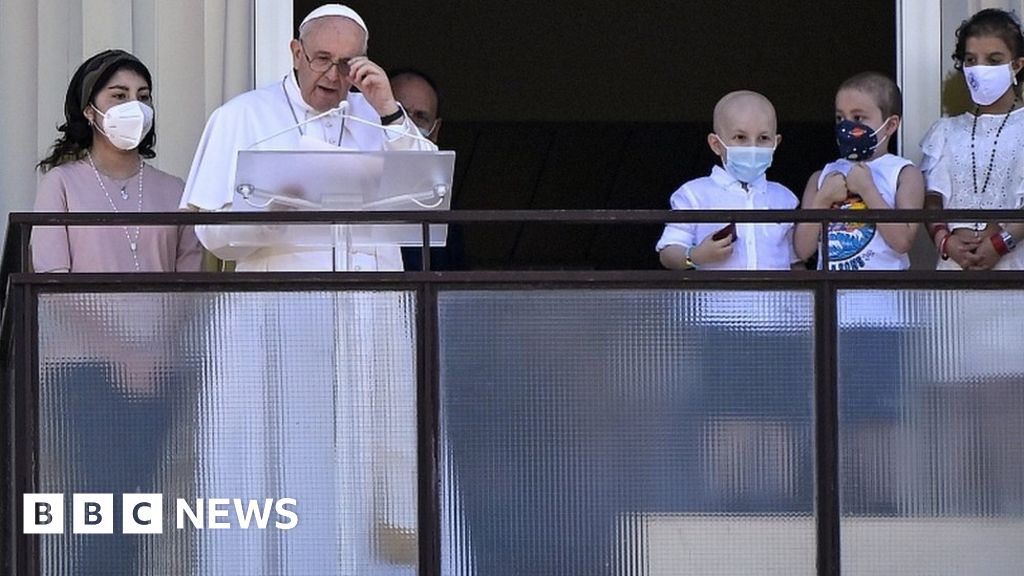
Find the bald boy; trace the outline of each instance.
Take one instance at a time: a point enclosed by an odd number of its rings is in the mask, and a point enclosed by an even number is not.
[[[717,141],[716,134],[722,135],[731,133],[741,127],[756,127],[775,137],[775,147],[782,138],[777,133],[777,124],[775,108],[767,98],[761,94],[753,91],[739,90],[727,94],[720,99],[714,108],[713,117],[713,133],[709,134],[709,144],[718,156],[722,155],[713,143]]]
[[[726,94],[715,105],[713,120],[713,132],[707,136],[708,145],[721,160],[721,166],[715,166],[710,176],[690,181],[679,188],[671,197],[671,208],[677,210],[715,210],[792,209],[798,205],[797,197],[784,186],[767,180],[765,174],[772,162],[774,151],[782,139],[778,133],[775,109],[766,97],[756,92],[742,90]],[[672,223],[667,225],[656,247],[662,264],[669,269],[726,269],[767,270],[790,269],[797,259],[792,246],[793,226],[776,224]]]

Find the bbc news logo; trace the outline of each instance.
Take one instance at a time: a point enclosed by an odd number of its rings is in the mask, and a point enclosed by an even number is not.
[[[181,498],[174,500],[175,529],[269,529],[289,530],[298,526],[297,501],[291,498],[252,500],[219,498],[197,499],[193,504]],[[115,527],[114,494],[73,494],[70,515],[73,534],[113,534]],[[164,530],[164,499],[162,494],[122,494],[122,509],[120,527],[122,534],[162,534]],[[23,533],[28,534],[65,534],[65,495],[57,493],[23,494]]]

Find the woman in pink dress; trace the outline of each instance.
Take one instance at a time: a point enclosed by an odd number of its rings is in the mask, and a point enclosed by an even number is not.
[[[145,159],[154,157],[155,131],[153,127],[152,78],[146,66],[131,54],[120,50],[107,50],[88,59],[78,68],[69,85],[65,101],[65,123],[58,128],[60,133],[49,154],[37,166],[44,173],[38,187],[35,210],[45,212],[112,212],[117,213],[177,211],[184,185],[182,180],[146,164]],[[32,234],[32,260],[35,272],[168,272],[201,270],[202,251],[191,226],[131,226],[39,227]]]
[[[164,492],[176,459],[188,459],[192,454],[174,444],[180,430],[189,430],[187,416],[180,408],[194,403],[195,376],[173,335],[186,332],[191,315],[172,294],[138,293],[132,285],[120,294],[77,292],[39,295],[39,491],[114,494],[114,509],[106,512],[116,525],[115,533],[96,536],[77,534],[48,541],[41,549],[44,564],[72,574],[141,574],[147,564],[171,555],[175,542],[121,533],[121,494]],[[152,78],[146,67],[131,53],[110,49],[87,59],[74,74],[66,94],[64,123],[49,155],[38,164],[42,174],[35,206],[36,211],[134,213],[177,210],[184,181],[146,164],[145,159],[154,157]],[[32,235],[32,266],[37,273],[100,272],[112,273],[200,271],[202,251],[191,226],[55,226],[35,228]]]

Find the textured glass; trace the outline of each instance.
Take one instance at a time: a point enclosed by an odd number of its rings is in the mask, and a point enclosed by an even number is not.
[[[815,573],[813,398],[813,295],[811,291],[529,290],[521,291],[445,291],[439,295],[442,450],[442,556],[445,574],[486,576],[811,574]]]
[[[114,494],[113,535],[71,534],[71,518],[66,519],[65,536],[40,536],[43,575],[380,575],[417,574],[416,413],[414,292],[351,291],[345,292],[224,293],[43,294],[39,300],[40,420],[39,491],[65,494],[65,507],[72,508],[72,493]],[[163,493],[163,534],[123,535],[120,502],[124,493]],[[240,499],[243,514],[253,505],[263,510],[264,526],[251,516],[246,530],[232,499]],[[187,503],[203,528],[197,528],[178,506],[178,498]],[[298,515],[297,525],[277,505]],[[281,505],[284,498],[295,499],[294,506]]]
[[[840,290],[838,294],[839,331],[838,352],[840,431],[842,574],[849,575],[906,574],[914,575],[1021,574],[1024,558],[1024,357],[1020,343],[1024,317],[1024,291],[991,290],[917,291]]]

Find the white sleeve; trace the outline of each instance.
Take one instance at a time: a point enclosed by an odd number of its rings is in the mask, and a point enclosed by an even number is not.
[[[696,231],[697,224],[693,223],[682,223],[678,222],[666,224],[664,231],[656,246],[656,251],[660,252],[670,245],[691,246],[695,245]],[[697,202],[684,183],[670,198],[670,205],[672,210],[690,210],[700,208]]]
[[[389,126],[384,129],[385,133],[384,150],[393,151],[407,150],[416,151],[435,151],[438,149],[436,145],[427,139],[420,136],[418,129],[409,116],[405,114],[402,124]]]
[[[948,201],[952,191],[951,168],[950,164],[951,160],[946,149],[946,133],[950,119],[941,119],[935,122],[923,138],[920,145],[923,153],[921,168],[926,184],[926,191],[939,193],[943,196],[944,201]]]
[[[269,244],[266,237],[269,231],[267,226],[249,225],[201,225],[194,228],[197,237],[206,249],[220,259],[236,261],[244,259],[257,250],[260,246]]]
[[[207,123],[193,159],[180,204],[180,209],[205,210],[220,210],[231,205],[233,197],[232,183],[234,179],[236,160],[238,150],[250,144],[252,140],[243,117],[222,107],[213,112]]]
[[[233,184],[235,177],[238,150],[245,148],[257,140],[258,136],[254,131],[247,107],[228,104],[215,110],[206,125],[192,164],[179,207],[184,210],[219,211],[231,211],[234,195]],[[195,232],[200,241],[211,253],[223,260],[240,260],[250,255],[262,246],[274,244],[281,234],[279,226],[245,225],[203,225],[195,227]]]

